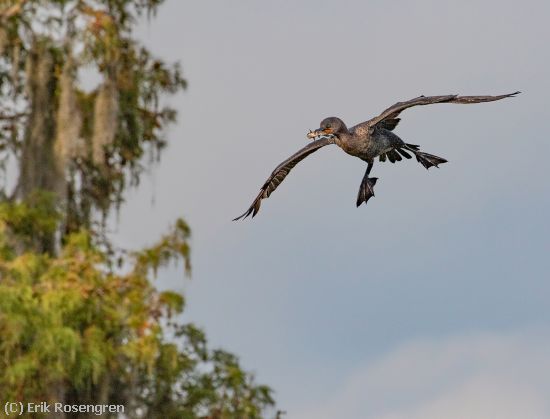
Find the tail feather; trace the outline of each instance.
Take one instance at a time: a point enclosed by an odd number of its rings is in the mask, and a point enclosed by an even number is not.
[[[396,161],[401,161],[402,159],[401,155],[394,149],[387,152],[388,157],[389,157],[391,162],[393,163]]]
[[[397,148],[399,149],[396,149],[399,153],[407,159],[411,159],[413,157],[410,154],[403,149],[401,148]]]
[[[439,164],[445,163],[448,161],[445,159],[437,156],[422,152],[418,151],[414,151],[417,161],[421,163],[426,169],[428,169],[433,166],[438,167]]]

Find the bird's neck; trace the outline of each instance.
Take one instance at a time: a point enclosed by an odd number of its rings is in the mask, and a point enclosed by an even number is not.
[[[339,132],[335,137],[335,142],[338,146],[342,147],[343,144],[346,144],[350,142],[351,136],[351,135],[347,129],[346,128],[345,132]]]

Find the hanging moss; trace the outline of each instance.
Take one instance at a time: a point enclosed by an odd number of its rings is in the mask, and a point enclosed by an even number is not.
[[[80,157],[85,157],[85,151],[84,140],[79,136],[82,128],[82,117],[75,87],[75,79],[74,75],[75,71],[73,58],[70,54],[63,67],[59,80],[59,103],[57,111],[56,124],[57,133],[54,148],[57,165],[60,173],[65,173],[67,164],[71,158]]]
[[[8,43],[8,38],[7,31],[2,27],[0,27],[0,56],[2,55]],[[4,22],[0,22],[1,25]]]
[[[106,147],[110,146],[113,142],[116,134],[118,115],[118,92],[114,82],[108,80],[100,86],[95,102],[94,111],[94,123],[92,141],[92,150],[93,162],[97,165],[101,165],[105,163],[105,155]]]
[[[19,42],[15,42],[12,48],[11,53],[12,57],[11,58],[12,65],[10,75],[11,81],[15,87],[18,83],[19,69],[21,49],[21,46]]]

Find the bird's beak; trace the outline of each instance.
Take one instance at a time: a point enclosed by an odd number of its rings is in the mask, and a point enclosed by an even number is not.
[[[312,139],[313,139],[320,136],[332,135],[333,133],[332,129],[328,128],[326,129],[320,129],[313,131],[310,130],[307,135],[307,138]]]

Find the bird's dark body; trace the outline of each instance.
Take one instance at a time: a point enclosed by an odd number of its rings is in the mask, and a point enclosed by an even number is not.
[[[420,151],[418,145],[406,143],[393,132],[400,120],[399,116],[402,111],[410,107],[439,103],[469,104],[495,101],[514,96],[520,92],[496,96],[460,96],[456,95],[434,96],[427,97],[423,96],[404,102],[399,102],[383,111],[380,115],[348,129],[342,120],[336,117],[325,118],[321,123],[319,130],[309,132],[307,137],[316,139],[307,145],[277,166],[261,188],[259,193],[247,211],[234,220],[245,218],[250,215],[255,216],[259,210],[262,199],[267,198],[280,184],[296,164],[317,150],[329,144],[335,144],[348,154],[361,159],[367,162],[367,169],[361,182],[356,202],[357,206],[367,202],[374,194],[374,187],[378,178],[368,177],[376,157],[382,162],[387,160],[393,163],[400,161],[404,158],[411,159],[413,155],[426,169],[447,162],[446,159]]]
[[[349,129],[349,134],[344,134],[335,139],[335,143],[347,153],[351,155],[359,158],[367,162],[372,161],[377,157],[391,150],[403,148],[406,144],[396,134],[384,128],[377,127],[370,133],[366,130],[362,130],[359,125]]]

